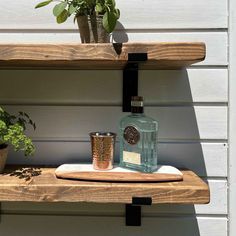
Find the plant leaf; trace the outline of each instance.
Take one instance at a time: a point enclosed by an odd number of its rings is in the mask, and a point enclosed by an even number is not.
[[[72,14],[77,10],[76,7],[75,8],[72,4],[71,6],[70,4],[69,11],[70,16]]]
[[[97,3],[96,6],[96,12],[100,13],[101,12],[103,11],[103,7],[102,7],[101,3]]]
[[[67,4],[66,2],[61,2],[63,3],[60,3],[54,6],[53,11],[54,16],[58,17],[64,10],[66,8]]]
[[[118,9],[115,10],[116,18],[119,19],[120,17],[120,10]]]
[[[103,17],[103,26],[108,33],[111,33],[114,29],[116,25],[117,19],[117,18],[116,14],[112,11],[108,12],[106,12]]]
[[[57,23],[60,23],[58,24],[65,22],[67,20],[68,16],[68,11],[64,9],[60,15],[58,16],[57,17]]]
[[[17,118],[16,116],[12,115],[11,114],[10,119],[12,119],[13,120]]]
[[[24,116],[28,118],[30,118],[28,114],[24,112]]]
[[[115,0],[112,0],[112,4],[115,8],[116,4]]]
[[[43,7],[51,3],[53,0],[47,0],[49,1],[45,1],[40,3],[35,6],[35,9]]]
[[[106,5],[109,5],[111,9],[114,9],[116,5],[115,0],[106,0]]]

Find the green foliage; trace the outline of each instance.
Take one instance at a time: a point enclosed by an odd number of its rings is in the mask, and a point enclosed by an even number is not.
[[[64,9],[61,14],[60,13],[57,17],[57,23],[62,23],[66,21],[68,17],[68,11]]]
[[[61,2],[63,3],[60,3],[54,6],[53,11],[54,16],[58,17],[65,9],[67,7],[67,3],[65,2]]]
[[[54,0],[48,0],[50,1],[45,1],[40,3],[35,6],[35,8],[40,8],[49,4]]]
[[[108,32],[112,32],[116,25],[116,14],[113,12],[107,12],[104,14],[103,21],[103,25],[106,31]]]
[[[95,13],[98,15],[103,15],[103,25],[105,29],[108,33],[111,33],[115,28],[117,21],[120,17],[120,13],[119,9],[116,8],[116,4],[115,0],[61,0],[60,3],[55,5],[53,9],[53,13],[56,18],[57,22],[58,23],[62,23],[66,21],[69,16],[74,15],[76,16],[81,15],[92,15]],[[42,2],[36,5],[35,9],[36,8],[44,7],[52,2],[58,2],[58,0],[50,0],[48,1]]]
[[[25,155],[28,156],[33,154],[35,150],[35,148],[33,144],[31,139],[25,135],[24,131],[26,130],[26,126],[28,125],[32,126],[35,131],[36,126],[34,122],[32,121],[27,113],[23,112],[19,112],[17,116],[11,115],[5,111],[0,107],[0,145],[7,144],[5,145],[11,144],[14,148],[15,151],[24,151]]]

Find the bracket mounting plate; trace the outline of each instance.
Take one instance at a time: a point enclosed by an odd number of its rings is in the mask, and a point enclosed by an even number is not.
[[[142,215],[141,209],[141,205],[151,205],[152,203],[152,198],[148,197],[133,197],[132,200],[132,204],[126,204],[126,226],[141,226],[141,213]]]

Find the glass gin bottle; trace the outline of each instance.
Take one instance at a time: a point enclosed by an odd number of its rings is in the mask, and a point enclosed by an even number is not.
[[[143,103],[143,98],[138,96],[132,97],[131,106],[131,114],[121,119],[119,127],[120,151],[120,166],[137,170],[143,172],[153,172],[157,170],[157,137],[158,125],[157,121],[149,117],[144,114]]]

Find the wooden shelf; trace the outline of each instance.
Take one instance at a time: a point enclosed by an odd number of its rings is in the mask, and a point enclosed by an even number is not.
[[[32,167],[28,168],[16,167],[8,167],[5,171],[5,173],[0,175],[0,201],[20,201],[43,202],[83,202],[106,203],[132,203],[132,197],[151,197],[154,204],[161,203],[203,204],[208,203],[210,199],[209,192],[209,186],[191,171],[186,170],[182,171],[184,175],[184,180],[179,182],[145,183],[121,183],[99,182],[76,181],[61,179],[57,179],[54,173],[55,169],[53,168],[40,168]]]
[[[63,45],[59,44],[47,45],[31,44],[33,45],[23,44],[0,44],[0,68],[46,68],[69,69],[123,69],[128,59],[128,53],[148,53],[148,61],[140,63],[140,69],[174,69],[188,66],[194,63],[204,60],[206,52],[204,43],[192,42],[180,43],[135,43],[113,44],[77,44]]]

